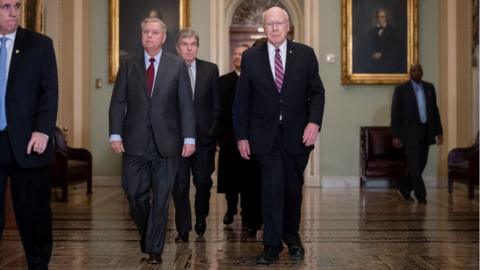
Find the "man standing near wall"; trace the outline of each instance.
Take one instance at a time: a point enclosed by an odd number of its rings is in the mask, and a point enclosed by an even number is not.
[[[122,174],[122,184],[129,201],[131,214],[141,235],[140,246],[142,252],[149,254],[148,263],[153,264],[162,263],[161,254],[164,248],[168,217],[168,204],[178,168],[180,157],[189,157],[195,150],[195,121],[191,90],[186,65],[179,57],[162,50],[167,31],[164,23],[159,18],[145,18],[141,25],[143,50],[122,60],[113,91],[110,106],[110,146],[113,151],[123,155]]]

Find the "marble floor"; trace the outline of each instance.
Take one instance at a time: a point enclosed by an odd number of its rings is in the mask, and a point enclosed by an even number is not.
[[[197,237],[194,232],[190,234],[190,243],[174,243],[175,231],[172,212],[170,214],[166,244],[162,264],[154,267],[148,266],[139,250],[137,232],[129,216],[127,203],[119,185],[106,184],[102,185],[96,184],[92,195],[87,196],[83,184],[71,190],[69,203],[59,201],[60,192],[54,194],[53,206],[54,248],[50,269],[267,269],[479,269],[479,220],[478,189],[474,200],[468,200],[465,186],[458,185],[451,197],[445,188],[429,188],[428,206],[405,202],[393,189],[368,188],[305,188],[301,229],[301,236],[307,254],[302,261],[291,260],[285,248],[278,263],[268,266],[257,266],[253,259],[262,249],[260,232],[256,237],[248,236],[241,228],[241,219],[237,215],[232,226],[225,226],[222,222],[226,207],[223,196],[212,191],[211,208],[204,237]],[[0,245],[0,269],[26,269],[23,251],[12,215],[8,215],[6,231]]]

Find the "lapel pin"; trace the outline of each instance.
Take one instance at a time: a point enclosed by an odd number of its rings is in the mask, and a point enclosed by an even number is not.
[[[292,54],[293,53],[292,50],[289,50],[289,54]]]
[[[21,53],[19,52],[21,51],[17,49],[15,52],[17,54]]]

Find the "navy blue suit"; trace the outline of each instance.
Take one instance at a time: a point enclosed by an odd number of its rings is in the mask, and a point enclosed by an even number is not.
[[[56,60],[52,42],[50,38],[18,27],[13,47],[6,90],[6,106],[7,126],[6,130],[0,132],[0,180],[2,188],[0,201],[2,210],[1,217],[3,221],[4,197],[4,187],[6,178],[10,176],[12,195],[17,225],[22,239],[28,263],[30,269],[46,269],[51,255],[52,245],[52,232],[50,203],[50,170],[49,165],[53,162],[54,154],[52,139],[56,121],[58,100],[58,84]],[[32,153],[28,155],[26,151],[32,132],[40,132],[50,136],[46,149],[42,154]]]
[[[295,42],[287,41],[286,62],[283,84],[280,92],[276,89],[269,61],[267,43],[256,46],[244,52],[242,56],[241,72],[237,87],[234,105],[234,129],[236,140],[248,140],[253,157],[259,164],[261,169],[262,193],[262,213],[264,221],[264,245],[268,248],[281,249],[282,240],[288,244],[293,244],[300,241],[298,233],[300,221],[303,181],[303,172],[307,164],[309,153],[314,146],[306,147],[301,140],[307,123],[314,123],[321,127],[324,108],[324,87],[318,73],[318,63],[313,49],[307,46]]]

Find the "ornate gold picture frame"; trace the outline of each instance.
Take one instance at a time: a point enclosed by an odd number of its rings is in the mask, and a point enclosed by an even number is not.
[[[135,7],[142,8],[153,1],[140,0],[128,1],[133,4],[129,7],[128,12],[125,12],[122,19],[120,9],[122,0],[109,0],[109,82],[111,83],[115,82],[116,76],[119,67],[120,49],[124,53],[122,47],[121,49],[120,33],[128,35],[127,38],[135,42],[140,42],[140,24],[144,17],[161,15],[159,17],[164,21],[167,26],[167,42],[171,42],[170,47],[176,33],[176,30],[189,26],[189,0],[164,0],[162,1],[158,0],[158,6],[155,6],[155,9],[143,15],[137,16],[134,11]],[[121,20],[127,20],[127,25],[133,27],[129,29],[121,29]],[[172,10],[178,10],[178,16],[172,14]],[[178,5],[178,7],[172,8],[172,5]],[[169,33],[172,29],[173,33]],[[158,14],[159,12],[164,14]]]
[[[22,0],[20,24],[23,28],[28,29],[35,32],[44,33],[44,23],[45,5],[44,0]]]
[[[408,79],[408,67],[418,61],[418,0],[342,0],[342,84],[397,84]]]

